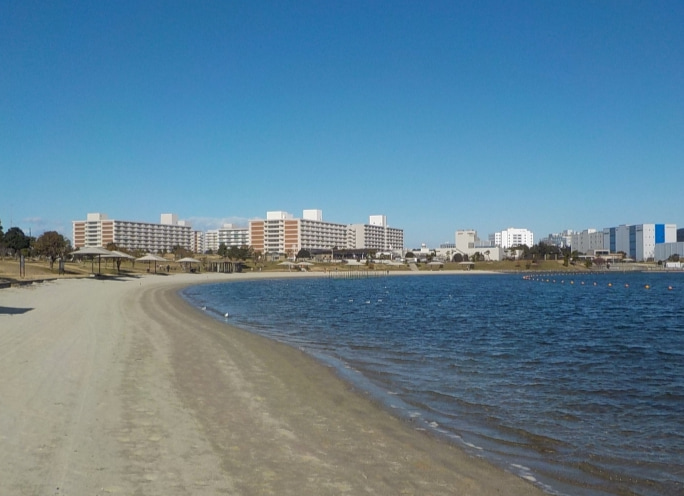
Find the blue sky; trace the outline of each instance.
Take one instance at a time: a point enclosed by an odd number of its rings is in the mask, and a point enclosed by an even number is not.
[[[268,210],[284,210],[300,216],[303,209],[321,209],[325,221],[362,224],[373,214],[385,214],[390,225],[404,229],[407,248],[453,241],[455,229],[475,228],[482,237],[511,226],[532,229],[536,240],[554,231],[654,222],[684,224],[684,8],[682,1],[328,1],[181,1],[45,2],[0,0],[0,218],[5,231],[13,224],[34,235],[53,229],[71,237],[71,221],[84,219],[88,212],[103,212],[116,219],[158,222],[160,213],[174,212],[201,230],[263,217]]]

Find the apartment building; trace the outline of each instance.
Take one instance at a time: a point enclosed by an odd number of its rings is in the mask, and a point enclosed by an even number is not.
[[[403,249],[404,244],[403,229],[388,227],[386,216],[382,215],[373,215],[369,217],[369,224],[352,224],[348,226],[346,247],[352,249],[372,249],[389,252],[396,251],[400,253]]]
[[[625,252],[628,257],[636,261],[646,261],[655,257],[655,244],[670,243],[677,242],[677,229],[675,224],[640,224],[638,225],[622,225],[615,227],[605,228],[603,231],[604,243],[604,249],[610,250],[610,253]]]
[[[205,233],[202,231],[192,231],[191,242],[191,251],[194,253],[204,253],[206,249],[205,246]]]
[[[154,253],[164,251],[171,251],[175,246],[180,246],[189,250],[193,250],[193,234],[191,226],[184,221],[179,221],[176,214],[162,214],[159,224],[111,219],[104,213],[88,213],[86,220],[72,221],[73,244],[75,248],[101,246],[106,246],[110,243],[116,244],[118,248],[129,250],[139,250]]]
[[[304,210],[301,218],[295,218],[292,214],[282,211],[268,211],[265,220],[253,220],[249,222],[249,237],[253,250],[268,254],[285,254],[289,257],[293,257],[302,249],[330,249],[335,247],[342,248],[346,246],[346,225],[342,224],[326,222],[322,220],[322,210]]]
[[[301,218],[295,218],[292,214],[282,211],[269,211],[264,220],[252,220],[249,224],[249,237],[252,248],[263,253],[274,254],[285,254],[289,257],[294,256],[302,249],[312,250],[353,249],[401,250],[403,246],[403,230],[389,227],[384,216],[370,216],[369,224],[343,224],[324,221],[321,210],[304,210]]]
[[[210,250],[214,253],[217,252],[221,244],[224,244],[227,248],[234,247],[250,246],[249,231],[248,227],[237,227],[232,224],[224,224],[221,228],[213,230],[207,231],[205,237],[205,250]]]
[[[204,249],[205,252],[211,250],[212,254],[217,252],[219,246],[218,237],[218,229],[213,230],[209,230],[205,232],[205,236]]]

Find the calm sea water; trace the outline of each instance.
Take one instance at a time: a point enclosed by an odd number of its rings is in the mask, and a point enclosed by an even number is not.
[[[204,306],[218,318],[229,312],[229,323],[295,345],[338,368],[339,373],[417,427],[444,436],[465,449],[536,483],[551,494],[586,495],[625,494],[654,495],[684,494],[684,274],[658,273],[554,275],[524,279],[519,275],[469,275],[397,276],[351,280],[331,279],[267,280],[197,286],[184,290],[184,297],[198,307]]]

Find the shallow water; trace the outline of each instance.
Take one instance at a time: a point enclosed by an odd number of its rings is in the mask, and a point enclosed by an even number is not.
[[[530,480],[552,494],[594,495],[615,494],[667,495],[684,493],[684,274],[658,273],[554,275],[524,279],[519,275],[480,275],[398,276],[363,279],[307,279],[234,282],[192,287],[182,291],[185,298],[220,319],[228,312],[230,323],[299,347],[337,367],[341,375],[369,393],[418,427],[442,435],[464,448]]]

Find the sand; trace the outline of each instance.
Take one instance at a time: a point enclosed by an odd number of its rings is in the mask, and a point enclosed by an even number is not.
[[[229,326],[193,309],[177,296],[177,288],[191,283],[256,277],[252,275],[200,274],[100,280],[95,278],[62,280],[0,291],[0,494],[33,495],[330,495],[526,495],[542,493],[528,482],[465,453],[458,448],[413,428],[409,422],[397,419],[337,377],[334,371],[295,349]]]

